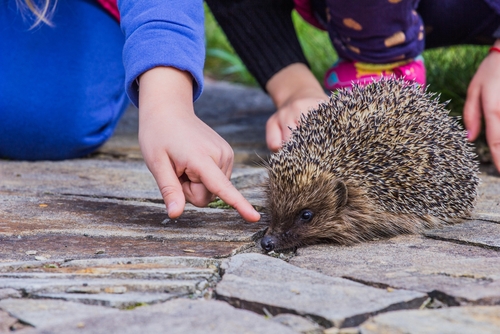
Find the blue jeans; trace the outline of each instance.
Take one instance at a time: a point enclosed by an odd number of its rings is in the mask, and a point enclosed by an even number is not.
[[[121,55],[124,39],[118,23],[93,1],[59,1],[52,19],[53,27],[42,24],[30,30],[33,21],[25,18],[19,13],[14,0],[0,1],[0,157],[19,160],[55,160],[82,157],[94,151],[110,137],[129,102],[124,90],[124,71]]]

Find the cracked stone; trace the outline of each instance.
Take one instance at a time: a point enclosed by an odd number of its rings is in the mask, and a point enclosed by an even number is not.
[[[500,324],[500,306],[471,306],[469,307],[456,307],[433,310],[421,310],[399,311],[378,315],[363,324],[360,328],[362,334],[380,334],[384,333],[399,334],[453,334],[457,333],[470,334],[495,334],[499,332]]]
[[[37,256],[48,258],[84,258],[125,256],[184,255],[186,249],[190,249],[193,256],[227,256],[246,244],[253,243],[253,236],[265,228],[265,222],[253,223],[246,223],[235,210],[210,209],[187,206],[184,214],[179,219],[169,220],[162,204],[104,199],[83,198],[78,196],[48,196],[11,195],[0,193],[1,210],[0,235],[0,261],[28,260],[32,258],[25,252],[37,248]],[[105,250],[103,254],[96,254],[96,250]],[[39,203],[44,203],[46,207],[40,208]]]
[[[359,324],[374,314],[396,309],[418,308],[428,296],[418,292],[402,290],[396,290],[389,292],[385,289],[379,289],[371,287],[345,279],[332,277],[296,267],[280,260],[263,255],[250,253],[237,255],[224,262],[222,266],[225,272],[223,277],[216,287],[217,298],[228,302],[234,306],[262,313],[264,308],[273,315],[281,313],[291,313],[309,317],[324,327],[351,327]]]
[[[7,333],[11,332],[11,327],[18,323],[18,319],[12,317],[6,312],[0,310],[0,333]]]
[[[250,332],[258,334],[276,333],[283,334],[298,333],[285,326],[271,321],[252,312],[236,309],[225,303],[216,301],[178,299],[155,305],[140,307],[130,311],[121,311],[100,315],[88,312],[85,316],[75,317],[68,321],[61,320],[54,324],[46,323],[36,328],[51,333],[90,333],[94,334],[105,333],[162,333],[168,328],[169,333],[217,334]],[[86,306],[95,308],[96,306]],[[63,313],[60,318],[64,318]]]
[[[0,289],[0,301],[1,299],[14,298],[21,298],[22,296],[22,294],[18,291],[14,289],[8,288],[4,288],[6,289]]]
[[[500,300],[500,259],[497,251],[476,246],[459,244],[431,239],[416,235],[410,236],[401,236],[390,239],[363,243],[348,247],[331,245],[320,245],[299,249],[296,256],[291,259],[290,263],[299,267],[316,271],[334,277],[344,277],[367,284],[383,288],[387,287],[412,290],[423,292],[449,305],[463,305],[474,304],[487,305],[498,304]]]
[[[41,328],[66,323],[70,323],[74,324],[79,321],[88,317],[105,315],[108,316],[119,313],[119,310],[98,306],[93,306],[59,300],[9,299],[0,300],[0,309],[7,312],[21,321],[34,327]]]
[[[305,334],[323,334],[323,328],[313,321],[307,319],[298,315],[290,314],[282,313],[284,314],[279,314],[271,318],[272,321],[279,323],[291,328],[296,331]]]
[[[160,192],[152,175],[142,161],[97,160],[93,159],[73,159],[75,160],[30,162],[22,161],[1,161],[0,176],[1,181],[0,188],[0,195],[3,191],[9,195],[44,194],[75,195],[102,198],[148,201],[154,203],[163,204]],[[244,190],[250,194],[251,192],[263,194],[259,187],[265,178],[266,173],[263,168],[246,168],[234,168],[235,188]],[[44,208],[51,208],[48,203],[38,202]],[[249,197],[250,202],[256,197]]]
[[[131,258],[69,261],[62,263],[57,263],[52,267],[48,267],[46,263],[33,262],[5,263],[0,265],[0,292],[7,292],[5,297],[20,297],[20,291],[29,298],[58,299],[78,302],[90,305],[98,305],[119,308],[126,308],[139,304],[149,304],[163,302],[181,296],[198,293],[210,288],[219,279],[217,262],[211,259],[205,259],[185,257],[157,257],[153,258]]]
[[[428,237],[442,240],[455,241],[460,243],[469,244],[500,250],[500,240],[498,237],[500,234],[500,223],[496,223],[478,220],[471,220],[473,221],[468,221],[458,224],[424,232],[424,235]]]

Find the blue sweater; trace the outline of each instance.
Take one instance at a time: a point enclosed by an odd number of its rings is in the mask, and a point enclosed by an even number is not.
[[[123,58],[126,76],[125,81],[127,94],[135,106],[139,106],[137,78],[146,71],[157,66],[170,66],[190,73],[193,77],[193,95],[195,100],[200,96],[203,86],[203,68],[205,57],[204,32],[204,12],[202,0],[151,0],[147,1],[117,0],[121,18],[121,27],[125,35],[125,42],[123,50]]]

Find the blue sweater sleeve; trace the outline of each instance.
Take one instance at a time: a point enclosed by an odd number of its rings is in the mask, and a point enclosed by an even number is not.
[[[204,16],[202,0],[152,0],[146,1],[118,0],[118,5],[121,17],[121,27],[125,35],[125,42],[123,52],[123,59],[126,75],[125,79],[126,91],[134,105],[139,106],[136,78],[149,69],[159,66],[171,66],[190,73],[193,77],[193,95],[195,100],[200,96],[203,85],[203,68],[205,56],[204,33]]]

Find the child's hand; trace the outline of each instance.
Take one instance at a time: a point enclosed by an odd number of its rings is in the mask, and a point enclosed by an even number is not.
[[[305,64],[297,63],[289,66],[276,73],[267,83],[266,88],[275,103],[277,110],[269,119],[266,126],[266,139],[268,147],[271,151],[277,151],[281,146],[284,141],[288,140],[291,133],[290,127],[295,129],[302,113],[306,113],[312,108],[317,107],[320,102],[328,100],[328,96],[323,90],[321,86]]]
[[[251,205],[234,187],[229,180],[233,164],[233,152],[230,146],[214,131],[199,119],[194,113],[192,98],[192,78],[190,74],[170,67],[157,67],[143,74],[140,79],[139,106],[139,140],[144,160],[155,178],[166,205],[170,219],[182,215],[186,200],[197,206],[206,206],[216,195],[237,210],[246,221],[259,221],[260,216]]]
[[[492,51],[483,61],[479,67],[470,84],[468,89],[466,101],[464,108],[464,121],[468,132],[469,140],[472,141],[476,139],[481,130],[481,119],[484,117],[486,129],[486,136],[493,160],[498,171],[500,171],[500,52]],[[500,47],[500,40],[496,41],[495,46]]]

